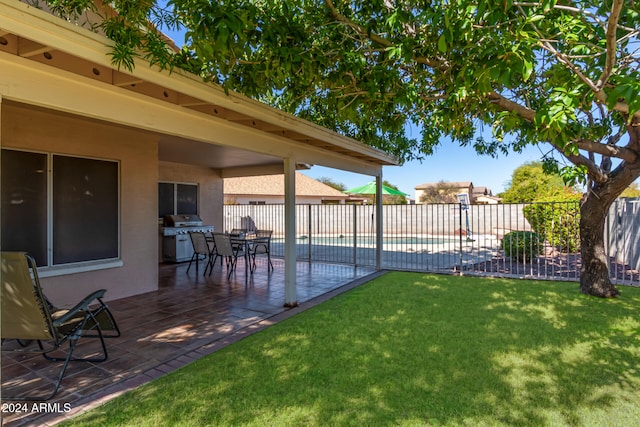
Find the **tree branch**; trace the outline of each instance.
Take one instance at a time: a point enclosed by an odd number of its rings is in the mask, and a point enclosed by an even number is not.
[[[394,47],[393,43],[375,33],[369,31],[365,28],[347,18],[339,12],[331,0],[325,0],[325,3],[329,9],[332,18],[341,23],[346,25],[356,31],[360,36],[384,47]],[[434,68],[448,68],[448,64],[444,61],[440,59],[435,59],[424,57],[415,57],[414,60],[419,63]]]
[[[613,157],[621,159],[631,163],[634,163],[638,157],[638,154],[631,150],[623,147],[619,147],[615,145],[604,144],[589,140],[579,140],[577,143],[578,148],[584,150],[595,153],[610,157]]]
[[[595,93],[601,90],[583,73],[581,69],[577,66],[565,55],[556,49],[551,43],[551,42],[545,39],[542,33],[534,23],[530,23],[536,33],[540,38],[539,46],[543,49],[546,50],[556,57],[559,62],[564,64],[574,73]],[[520,11],[524,16],[525,12],[519,7]],[[605,102],[607,99],[601,101]]]
[[[617,41],[616,36],[616,32],[620,15],[624,2],[624,0],[614,0],[611,13],[609,17],[605,39],[606,41],[606,53],[607,51],[605,66],[600,77],[596,83],[596,86],[600,92],[611,75],[615,65],[616,49],[616,45]]]
[[[506,111],[513,112],[517,114],[525,120],[529,122],[533,123],[535,116],[535,111],[515,102],[514,102],[495,92],[491,92],[485,95],[492,104],[496,105],[501,111]]]
[[[578,154],[567,154],[563,149],[552,142],[549,142],[557,151],[561,153],[572,163],[577,166],[583,166],[587,168],[588,174],[595,181],[600,183],[608,181],[608,175],[593,161],[582,155]]]

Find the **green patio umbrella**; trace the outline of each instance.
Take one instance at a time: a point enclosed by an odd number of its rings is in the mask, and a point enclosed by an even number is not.
[[[345,190],[345,193],[352,194],[367,194],[376,195],[376,184],[374,180],[362,186],[347,190]],[[406,197],[410,195],[390,187],[382,185],[382,195],[404,196]]]

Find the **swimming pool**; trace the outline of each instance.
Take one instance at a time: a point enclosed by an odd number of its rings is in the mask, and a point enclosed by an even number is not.
[[[383,237],[382,241],[383,245],[413,245],[417,246],[422,245],[438,245],[455,244],[459,242],[459,237],[410,236],[393,236]],[[310,240],[307,236],[299,236],[297,239],[297,244],[328,245],[350,246],[354,244],[354,239],[352,235],[340,235],[336,236],[312,236]],[[356,246],[375,246],[375,236],[368,235],[357,236]]]

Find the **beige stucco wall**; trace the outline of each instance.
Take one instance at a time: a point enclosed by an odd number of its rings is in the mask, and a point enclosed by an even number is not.
[[[157,243],[158,227],[157,223],[158,197],[157,187],[158,177],[158,154],[156,136],[128,128],[115,126],[105,123],[28,107],[23,105],[4,102],[0,104],[2,121],[2,147],[17,148],[44,152],[75,155],[120,161],[121,187],[120,208],[121,220],[121,257],[123,266],[119,267],[43,278],[41,281],[46,294],[55,304],[64,305],[76,302],[90,292],[102,288],[107,289],[106,299],[109,300],[146,292],[157,289],[158,277]]]
[[[264,204],[284,204],[284,196],[269,196],[257,195],[253,196],[237,195],[226,195],[225,198],[228,204],[237,204],[242,205],[249,204],[252,202],[264,202]],[[324,200],[334,203],[337,201],[340,205],[345,203],[343,199],[335,199],[326,197],[306,196],[298,196],[296,198],[296,204],[322,204]]]
[[[223,222],[223,180],[220,176],[219,171],[210,168],[171,162],[160,161],[159,164],[159,181],[189,183],[197,183],[199,192],[198,197],[198,204],[199,214],[204,224],[214,226],[216,231],[222,230]]]

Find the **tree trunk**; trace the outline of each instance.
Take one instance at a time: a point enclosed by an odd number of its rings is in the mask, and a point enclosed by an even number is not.
[[[605,229],[605,222],[611,202],[599,199],[591,193],[581,206],[580,210],[581,214],[580,219],[581,253],[582,261],[580,279],[580,292],[600,297],[614,297],[620,294],[611,281],[609,271],[608,258],[605,251],[604,233]]]

